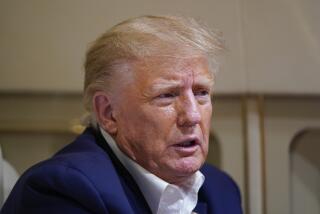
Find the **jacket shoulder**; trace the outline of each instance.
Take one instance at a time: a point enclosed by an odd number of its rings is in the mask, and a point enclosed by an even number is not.
[[[107,172],[112,175],[113,167],[108,156],[103,150],[96,145],[94,135],[87,131],[79,136],[75,141],[68,145],[51,158],[41,162],[30,168],[21,176],[10,194],[3,207],[0,213],[29,213],[35,213],[34,210],[44,211],[40,208],[49,209],[66,209],[70,208],[71,213],[84,213],[79,210],[100,213],[107,213],[101,194],[100,185],[103,183],[102,178],[96,175],[107,176],[102,172]],[[113,188],[106,185],[104,187],[111,189]]]
[[[1,213],[40,213],[46,210],[57,211],[68,210],[72,213],[106,212],[106,210],[100,196],[99,192],[90,179],[78,169],[64,164],[49,160],[35,166],[28,170],[19,180],[12,191],[2,209]]]

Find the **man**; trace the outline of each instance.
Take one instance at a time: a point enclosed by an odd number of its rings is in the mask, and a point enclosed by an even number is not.
[[[117,214],[140,213],[177,213],[188,214],[193,213],[236,214],[241,212],[240,194],[236,185],[226,174],[211,166],[204,164],[207,155],[212,108],[211,99],[215,71],[218,69],[217,56],[223,49],[223,43],[217,35],[207,30],[192,19],[167,16],[143,16],[120,23],[112,28],[96,40],[88,52],[85,65],[85,75],[84,98],[85,105],[90,114],[87,119],[89,126],[75,141],[57,153],[54,157],[31,168],[24,174],[16,185],[3,208],[2,213],[113,213]]]

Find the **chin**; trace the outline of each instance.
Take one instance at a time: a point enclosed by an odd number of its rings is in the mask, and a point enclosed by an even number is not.
[[[204,159],[195,157],[184,157],[177,161],[175,167],[175,171],[182,176],[190,176],[192,175],[201,168],[204,162]]]

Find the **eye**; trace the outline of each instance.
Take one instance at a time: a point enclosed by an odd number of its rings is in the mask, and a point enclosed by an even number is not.
[[[173,98],[177,96],[177,94],[173,93],[163,93],[159,95],[158,94],[157,98],[164,99],[168,99]]]
[[[195,96],[199,96],[202,97],[207,96],[211,93],[209,91],[204,89],[199,89],[201,90],[198,90],[194,92]]]
[[[175,100],[175,99],[178,95],[178,93],[172,92],[166,92],[162,93],[157,96],[153,99],[154,104],[155,104],[159,106],[167,106],[172,104]]]
[[[210,97],[210,90],[204,89],[198,88],[200,89],[195,90],[194,95],[200,104],[204,104],[210,102],[211,98]]]

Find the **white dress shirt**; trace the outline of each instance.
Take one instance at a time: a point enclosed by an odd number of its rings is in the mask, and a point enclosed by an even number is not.
[[[116,143],[112,137],[106,132],[100,128],[100,130],[106,141],[108,143],[112,150],[120,161],[130,173],[132,175],[144,196],[153,214],[191,214],[197,203],[198,199],[198,192],[204,181],[204,176],[199,170],[192,176],[186,182],[180,186],[175,185],[168,183],[160,178],[151,173],[142,167],[132,160],[119,149]]]

